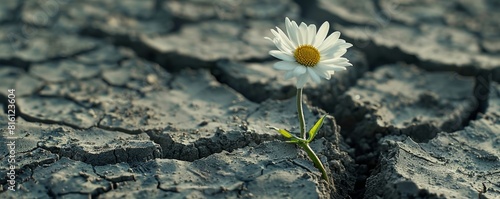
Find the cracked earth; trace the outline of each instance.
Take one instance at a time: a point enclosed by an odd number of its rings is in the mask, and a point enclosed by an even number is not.
[[[373,0],[364,2],[341,0],[250,0],[246,1],[170,0],[28,0],[1,2],[0,10],[0,109],[7,114],[10,89],[15,89],[16,120],[14,137],[9,135],[7,115],[0,117],[0,185],[0,198],[500,198],[500,23],[499,2],[492,0],[464,1]],[[328,185],[304,152],[293,145],[285,143],[279,134],[265,127],[271,125],[297,133],[299,128],[296,116],[294,81],[284,81],[282,74],[271,67],[277,61],[267,53],[275,47],[264,39],[276,25],[283,28],[285,16],[298,21],[318,24],[329,20],[333,30],[342,31],[342,38],[355,45],[345,54],[354,66],[317,85],[308,85],[304,90],[306,122],[309,127],[324,114],[330,115],[311,147],[315,150],[335,183]],[[9,162],[11,141],[15,141],[15,169]],[[15,172],[15,191],[9,190],[11,170]]]

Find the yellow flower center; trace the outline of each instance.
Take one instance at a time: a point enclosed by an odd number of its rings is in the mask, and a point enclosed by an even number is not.
[[[294,52],[294,57],[295,59],[298,63],[307,67],[312,67],[316,65],[320,60],[320,53],[314,46],[308,45],[300,45]]]

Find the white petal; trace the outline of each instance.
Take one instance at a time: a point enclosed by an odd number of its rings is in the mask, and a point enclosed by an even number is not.
[[[305,67],[301,65],[297,64],[297,65],[293,71],[294,76],[298,76],[303,74],[306,73],[307,70],[306,67]]]
[[[286,53],[291,56],[292,54],[292,50],[284,45],[282,44],[284,43],[277,38],[276,37],[273,41],[273,42],[277,48],[281,51]]]
[[[276,62],[273,66],[274,69],[281,70],[288,70],[286,71],[292,70],[296,68],[296,64],[292,63],[294,62],[282,61],[278,61],[280,62]]]
[[[328,65],[334,64],[332,65],[337,65],[343,63],[350,61],[349,60],[345,58],[332,58],[334,59],[323,60],[319,63],[321,64]]]
[[[320,56],[321,54],[320,58],[327,59],[337,58],[339,57],[333,56],[333,55],[340,51],[340,49],[335,47],[336,46],[329,48],[330,49],[320,51]]]
[[[287,80],[288,80],[294,77],[293,75],[293,71],[287,71],[284,76],[284,79]]]
[[[299,28],[296,22],[294,21],[291,22],[292,34],[292,42],[293,40],[295,44],[300,45],[301,45],[300,42],[301,38],[300,40],[300,33]]]
[[[320,52],[329,47],[333,46],[337,40],[338,40],[340,36],[340,32],[336,31],[327,37],[319,47],[318,45],[318,49]]]
[[[289,49],[292,49],[292,45],[290,45],[288,37],[285,35],[283,34],[282,36],[279,32],[281,31],[282,32],[278,27],[276,27],[278,31],[277,31],[273,29],[271,29],[271,33],[272,32],[274,36],[275,34],[275,39],[277,39],[282,43],[281,45]]]
[[[331,75],[328,71],[323,69],[323,68],[316,67],[312,68],[315,70],[316,74],[317,74],[321,77],[325,78],[325,79],[329,80],[331,79]]]
[[[285,45],[282,44],[283,38],[281,38],[281,35],[275,30],[271,29],[271,33],[273,33],[274,37],[274,39],[272,39],[268,37],[264,37],[264,39],[270,40],[272,41],[277,48],[282,51],[287,52],[291,52],[290,48]],[[276,28],[278,28],[277,26]]]
[[[275,37],[279,37],[280,36],[276,30],[272,29],[270,29],[270,30]]]
[[[287,16],[285,19],[285,28],[289,37],[290,37],[289,31],[292,30],[288,28],[291,27],[291,22],[289,18]]]
[[[307,43],[308,37],[308,30],[307,26],[303,21],[300,25],[299,30],[299,37],[300,37],[299,39],[300,43],[298,44],[302,45],[307,44],[306,41]]]
[[[319,52],[327,55],[336,54],[337,51],[342,51],[347,49],[348,48],[353,46],[352,44],[348,43],[345,42],[345,40],[339,39],[335,44],[327,48],[326,48]],[[342,53],[339,57],[343,55]]]
[[[333,71],[343,71],[348,70],[344,67],[336,67],[331,70]]]
[[[315,67],[321,68],[322,70],[331,71],[342,71],[346,70],[346,68],[342,66],[328,65],[319,64]]]
[[[347,49],[348,48],[352,47],[353,45],[350,43],[344,43],[346,44],[342,45],[342,47]]]
[[[308,74],[304,74],[300,76],[299,76],[297,80],[296,87],[299,88],[303,88],[307,81],[309,76]]]
[[[334,53],[332,56],[337,58],[343,56],[347,51],[347,49],[344,49],[340,50]]]
[[[316,36],[314,40],[313,46],[318,47],[321,45],[325,38],[329,30],[329,24],[326,20],[321,26],[318,31]]]
[[[292,24],[289,18],[287,16],[285,19],[285,28],[287,33],[287,37],[290,39],[291,43],[295,46],[297,46],[297,42],[295,40],[295,35],[294,37],[295,31],[293,29]]]
[[[345,49],[352,47],[353,45],[349,43],[346,42],[346,41],[342,39],[338,39],[337,43],[336,41],[336,45],[342,46],[340,47],[342,48],[347,48]]]
[[[313,24],[312,24],[308,26],[308,41],[307,39],[306,44],[313,45],[313,42],[316,36],[316,26]]]
[[[339,39],[334,45],[334,46],[338,46],[337,48],[341,49],[345,49],[349,48],[353,46],[352,44],[348,43],[344,40],[343,39]]]
[[[338,46],[334,46],[326,50],[320,51],[320,60],[322,61],[324,60],[338,58],[345,54],[347,51],[347,49],[343,48],[338,48]]]
[[[290,55],[284,52],[277,50],[272,50],[268,53],[271,55],[279,59],[286,61],[295,61],[295,59]]]
[[[288,37],[292,43],[295,47],[299,45],[298,36],[298,28],[295,22],[290,20],[287,16],[285,20],[286,29]]]
[[[296,47],[287,35],[285,35],[285,34],[280,28],[276,27],[278,31],[278,33],[282,40],[280,41],[284,42],[287,47],[291,49],[295,49]]]
[[[320,52],[326,54],[331,54],[340,49],[341,49],[341,44],[342,44],[346,41],[339,39],[338,38],[337,42],[336,42],[331,45],[327,46],[323,48],[322,49]]]
[[[320,82],[321,84],[321,80],[320,78],[312,68],[307,68],[307,71],[313,81],[319,84]]]

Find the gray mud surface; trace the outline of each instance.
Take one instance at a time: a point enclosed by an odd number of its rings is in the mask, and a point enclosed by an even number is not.
[[[345,0],[247,0],[243,1],[175,0],[11,0],[0,3],[0,109],[4,114],[0,118],[0,198],[300,198],[500,198],[500,33],[500,3],[494,0],[461,1],[413,0],[402,1],[390,0],[351,1]],[[354,65],[318,85],[308,85],[304,90],[306,122],[310,128],[321,115],[330,114],[312,146],[325,166],[333,185],[321,179],[321,174],[300,148],[284,142],[282,136],[265,127],[271,125],[297,133],[299,129],[296,115],[294,82],[284,80],[281,72],[271,69],[276,60],[267,53],[275,46],[263,38],[272,35],[269,29],[284,26],[284,17],[319,25],[327,19],[333,30],[342,31],[342,38],[354,45],[345,56]],[[8,121],[9,89],[15,89],[15,130],[11,136]]]

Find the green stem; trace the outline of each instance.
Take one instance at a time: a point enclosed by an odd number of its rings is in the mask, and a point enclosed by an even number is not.
[[[326,180],[329,184],[330,183],[327,173],[323,165],[317,156],[307,143],[301,142],[299,142],[298,145],[302,147],[306,152],[311,160],[312,160],[316,167],[320,170],[322,174],[322,178]]]
[[[302,102],[302,88],[298,89],[297,90],[297,94],[296,98],[297,108],[298,109],[297,111],[300,127],[300,138],[305,139],[306,139],[305,127],[306,129],[305,123],[303,111]]]
[[[311,148],[307,142],[298,142],[297,144],[303,148],[305,150],[309,157],[313,162],[316,167],[320,170],[322,174],[322,178],[326,180],[329,184],[330,182],[327,173],[323,165],[317,156]],[[304,118],[302,103],[302,88],[298,89],[297,90],[296,102],[297,104],[297,111],[300,127],[300,138],[306,140],[306,131],[305,133],[306,126]]]

